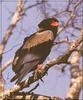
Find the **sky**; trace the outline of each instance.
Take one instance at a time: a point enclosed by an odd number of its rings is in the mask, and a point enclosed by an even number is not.
[[[18,23],[16,27],[13,31],[13,34],[9,40],[5,50],[4,52],[5,52],[3,56],[3,64],[7,61],[13,57],[14,57],[16,51],[22,44],[25,37],[28,36],[37,31],[37,27],[38,23],[44,18],[43,12],[42,14],[40,9],[38,9],[42,6],[40,6],[32,8],[28,10],[27,9],[26,16],[24,16],[23,20],[19,22]],[[63,98],[64,98],[67,92],[69,84],[70,76],[70,74],[68,68],[69,68],[68,66],[65,73],[61,73],[59,69],[55,67],[53,67],[49,69],[48,74],[43,78],[44,82],[43,84],[40,80],[39,83],[40,83],[39,86],[34,92],[40,94],[52,96],[59,96]],[[12,16],[12,15],[15,10],[17,2],[16,1],[18,0],[0,0],[0,43],[3,37],[5,32],[6,32],[7,28],[10,23]],[[5,89],[7,89],[11,88],[14,84],[15,83],[11,83],[10,80],[14,75],[14,72],[12,70],[12,66],[9,66],[3,73],[4,81],[5,85]],[[56,12],[52,12],[51,11],[53,7],[54,8],[57,8],[59,10],[64,10],[64,9],[66,6],[67,0],[50,0],[50,3],[51,7],[49,8],[45,8],[50,10],[47,12],[51,12],[49,15],[51,16]],[[56,50],[57,46],[54,46],[50,54],[44,63],[45,63],[50,60],[57,57],[62,52],[64,52],[67,47],[67,45],[62,45],[58,48],[60,49],[57,51]],[[27,0],[25,7],[26,5],[26,7],[36,3],[35,0]],[[65,33],[63,31],[61,34],[61,38],[64,38],[63,34]],[[61,18],[63,19],[61,20],[66,20],[67,17],[65,16]],[[25,89],[26,92],[29,89]],[[34,85],[34,84],[30,86],[33,87]],[[60,20],[62,19],[58,18],[60,22]],[[14,48],[11,50],[9,49]],[[58,51],[60,51],[61,49],[61,52]],[[58,2],[55,2],[56,1]],[[78,34],[77,35],[78,37]]]

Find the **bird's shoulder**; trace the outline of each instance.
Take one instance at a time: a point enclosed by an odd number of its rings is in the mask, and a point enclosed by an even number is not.
[[[22,48],[23,49],[29,49],[36,46],[41,44],[45,42],[52,41],[54,39],[52,31],[48,30],[47,31],[37,32],[33,34],[29,37],[25,38]]]

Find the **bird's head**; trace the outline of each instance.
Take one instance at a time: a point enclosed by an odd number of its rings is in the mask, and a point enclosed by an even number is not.
[[[52,17],[53,18],[49,18],[45,19],[38,24],[39,29],[42,30],[50,30],[54,32],[55,34],[57,31],[57,29],[59,25],[59,22],[56,18]]]

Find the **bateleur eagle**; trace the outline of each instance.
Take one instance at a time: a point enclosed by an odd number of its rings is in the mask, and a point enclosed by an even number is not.
[[[53,45],[53,42],[57,35],[57,31],[59,23],[57,19],[55,18],[49,18],[45,19],[38,24],[39,29],[40,30],[36,32],[29,37],[27,37],[25,38],[22,46],[16,51],[12,66],[12,68],[16,75],[11,79],[11,82],[15,80],[16,80],[16,83],[19,84],[26,75],[30,72],[36,69],[37,67],[37,65],[42,64],[45,60],[46,58],[49,54]]]

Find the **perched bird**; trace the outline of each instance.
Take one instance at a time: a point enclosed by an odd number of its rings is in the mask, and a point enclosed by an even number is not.
[[[38,24],[39,29],[40,30],[36,32],[29,37],[26,37],[24,40],[23,45],[19,48],[15,54],[15,56],[13,62],[12,68],[16,75],[11,79],[11,82],[15,80],[17,80],[16,83],[19,84],[26,75],[30,72],[36,69],[38,65],[42,64],[45,60],[46,58],[49,54],[53,45],[53,42],[57,35],[57,32],[59,23],[57,19],[55,18],[48,18],[46,19],[45,19]]]

